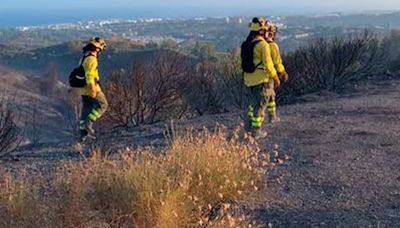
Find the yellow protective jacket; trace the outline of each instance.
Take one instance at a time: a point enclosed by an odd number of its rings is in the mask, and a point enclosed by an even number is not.
[[[94,56],[89,56],[84,59],[82,65],[85,71],[86,84],[87,84],[85,87],[80,89],[80,95],[83,96],[92,96],[96,97],[99,92],[101,92],[101,88],[99,84],[98,84],[100,77],[99,79],[98,64],[98,59]]]
[[[257,86],[264,83],[268,83],[269,80],[275,77],[277,77],[277,73],[274,67],[273,61],[272,60],[270,47],[269,45],[262,36],[257,36],[252,42],[260,41],[255,47],[253,60],[255,65],[262,64],[257,67],[256,71],[252,73],[248,73],[244,72],[244,82],[247,87]]]
[[[281,73],[285,72],[285,68],[283,64],[282,58],[280,52],[278,44],[275,42],[269,42],[269,44],[271,51],[271,55],[273,60],[274,66],[277,72],[277,73]]]

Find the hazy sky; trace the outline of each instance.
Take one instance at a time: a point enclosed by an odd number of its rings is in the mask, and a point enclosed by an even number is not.
[[[255,9],[259,8],[275,10],[279,10],[286,9],[290,10],[294,9],[323,10],[340,11],[338,10],[350,11],[371,10],[400,9],[400,0],[327,0],[254,0],[1,0],[0,10],[3,9],[46,9],[87,8],[91,7],[96,8],[117,8],[121,7],[128,8],[150,8],[154,7],[159,8],[169,8],[178,7],[181,9],[185,7],[191,8],[196,7],[229,8]]]

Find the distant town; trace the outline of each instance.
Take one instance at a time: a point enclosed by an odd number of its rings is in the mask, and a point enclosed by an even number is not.
[[[213,42],[219,51],[228,51],[238,47],[243,39],[247,34],[247,22],[252,18],[246,17],[214,17],[212,18],[194,18],[190,19],[178,18],[153,18],[128,20],[116,19],[57,24],[42,26],[19,27],[12,29],[0,29],[0,44],[13,47],[34,48],[56,45],[73,40],[82,40],[94,35],[105,37],[109,39],[114,38],[130,39],[146,43],[161,43],[166,40],[172,40],[183,46],[191,45],[195,42]],[[277,17],[279,16],[267,17],[280,27],[279,41],[283,42],[282,47],[285,51],[290,51],[306,44],[311,40],[322,37],[341,36],[358,32],[367,29],[381,35],[387,35],[391,30],[400,28],[400,12],[369,12],[357,14],[347,14],[337,13],[326,15]]]

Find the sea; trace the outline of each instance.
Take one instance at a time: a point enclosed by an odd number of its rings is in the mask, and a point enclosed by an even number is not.
[[[27,26],[38,26],[63,23],[72,23],[82,21],[98,20],[115,18],[124,19],[135,19],[144,17],[146,18],[156,16],[152,12],[141,10],[130,10],[122,9],[118,10],[110,9],[98,9],[94,10],[84,9],[55,10],[46,9],[16,10],[17,9],[9,10],[0,10],[0,28],[11,28]],[[160,16],[166,16],[166,14],[159,13]]]
[[[111,9],[65,9],[67,10],[59,9],[54,10],[48,9],[25,9],[21,10],[15,9],[0,9],[0,29],[30,26],[43,26],[52,24],[67,23],[72,23],[82,21],[100,20],[109,19],[129,19],[152,18],[188,18],[203,17],[238,16],[266,15],[266,13],[270,13],[270,10],[265,9],[239,8],[201,8],[197,7],[189,8],[166,7],[160,8],[153,7],[151,8],[143,8],[123,9],[119,8]]]

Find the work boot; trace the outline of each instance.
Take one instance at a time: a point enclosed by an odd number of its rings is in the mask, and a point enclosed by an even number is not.
[[[269,123],[273,124],[278,123],[282,120],[281,119],[275,115],[273,117],[272,115],[269,119]]]
[[[267,132],[260,129],[260,128],[256,128],[252,130],[252,134],[253,136],[256,140],[266,138],[268,134],[267,133]]]
[[[88,140],[94,140],[97,138],[93,135],[89,134],[87,130],[80,130],[80,137],[78,141],[78,142],[83,143],[84,143]]]
[[[247,132],[251,132],[252,130],[252,125],[250,120],[245,120],[244,125],[244,131]]]
[[[85,130],[87,131],[88,135],[95,136],[95,132],[93,128],[93,122],[91,121],[87,121],[85,125]]]
[[[80,131],[80,138],[82,138],[88,135],[88,132],[86,130],[82,129]]]
[[[96,140],[96,137],[92,135],[88,134],[87,135],[80,138],[79,141],[81,143],[89,142],[92,141]]]
[[[96,140],[96,137],[94,135],[86,134],[86,135],[79,137],[81,138],[77,141],[80,143],[84,143],[90,141],[88,142]]]

